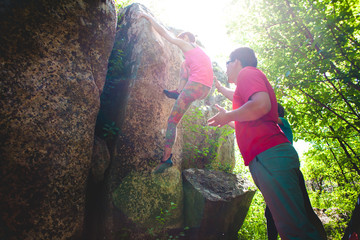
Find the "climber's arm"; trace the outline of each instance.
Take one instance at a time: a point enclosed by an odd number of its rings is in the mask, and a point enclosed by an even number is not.
[[[162,26],[151,16],[147,14],[143,13],[139,13],[138,18],[140,18],[142,17],[146,19],[150,22],[152,26],[160,35],[173,44],[177,45],[183,52],[185,52],[192,49],[193,47],[191,44],[183,40],[178,38],[171,33]]]
[[[233,97],[235,90],[230,89],[225,87],[221,85],[219,81],[218,81],[216,77],[214,77],[215,87],[217,88],[218,92],[225,96],[227,98],[232,101],[233,99]]]

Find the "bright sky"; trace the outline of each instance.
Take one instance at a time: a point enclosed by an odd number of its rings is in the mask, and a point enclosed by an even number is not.
[[[196,35],[205,48],[212,60],[217,62],[224,70],[228,56],[237,46],[233,43],[231,41],[226,34],[226,28],[225,28],[227,16],[226,11],[225,11],[231,0],[155,0],[138,0],[137,2],[146,6],[155,16],[159,20],[165,25],[173,27],[180,30],[189,31]]]

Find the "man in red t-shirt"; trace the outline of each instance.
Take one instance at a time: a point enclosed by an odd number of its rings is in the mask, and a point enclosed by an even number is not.
[[[227,63],[227,74],[229,83],[236,83],[235,91],[222,86],[216,81],[217,90],[233,102],[233,111],[228,111],[217,105],[219,113],[208,120],[208,125],[220,127],[233,121],[235,122],[235,130],[237,142],[245,164],[249,168],[254,181],[261,192],[272,214],[281,239],[322,239],[319,233],[309,220],[305,208],[302,193],[299,182],[300,165],[297,153],[277,124],[278,115],[277,110],[277,102],[275,94],[265,75],[257,68],[257,61],[254,50],[245,47],[237,49],[230,54],[230,59]]]

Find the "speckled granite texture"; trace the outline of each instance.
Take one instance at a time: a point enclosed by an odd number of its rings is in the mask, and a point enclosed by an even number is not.
[[[113,1],[106,0],[18,0],[0,2],[0,126],[0,194],[0,212],[1,216],[0,229],[0,239],[74,239],[81,234],[83,226],[86,180],[89,172],[94,138],[94,127],[100,104],[100,96],[105,80],[108,60],[113,44],[115,34],[116,14]]]

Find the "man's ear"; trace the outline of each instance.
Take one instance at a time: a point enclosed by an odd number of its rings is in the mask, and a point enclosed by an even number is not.
[[[237,59],[235,59],[235,65],[241,69],[243,68],[242,64],[240,63],[242,62]]]

